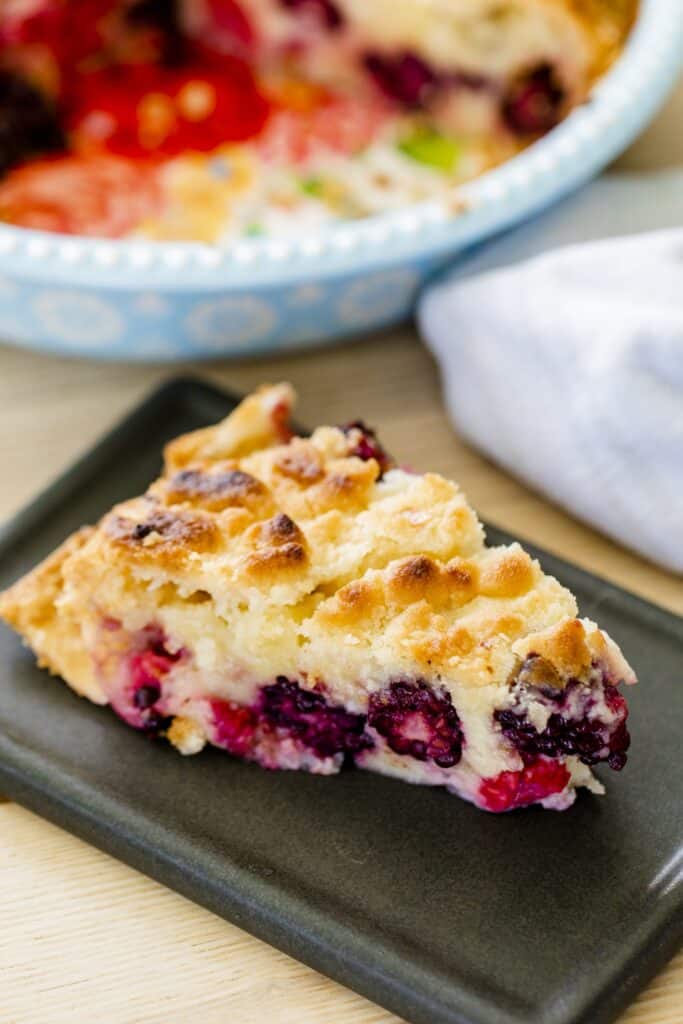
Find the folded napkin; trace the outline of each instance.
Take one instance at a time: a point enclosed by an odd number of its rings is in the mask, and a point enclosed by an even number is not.
[[[535,221],[507,235],[458,265],[448,278],[428,288],[419,303],[419,321],[424,338],[441,365],[449,413],[462,436],[501,465],[590,524],[670,570],[683,573],[683,173],[604,178]]]

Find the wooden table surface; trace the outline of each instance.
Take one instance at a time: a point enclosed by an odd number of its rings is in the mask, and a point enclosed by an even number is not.
[[[397,1018],[15,805],[0,805],[0,1024],[185,1024],[191,1016],[205,1024],[395,1024]],[[303,423],[338,422],[362,416],[380,428],[388,446],[412,464],[455,475],[482,516],[683,615],[682,582],[604,539],[524,488],[467,447],[456,437],[443,412],[436,369],[410,326],[348,346],[283,358],[202,367],[203,376],[242,391],[266,380],[290,379],[300,392],[300,418]],[[0,519],[16,511],[168,373],[168,368],[108,365],[60,360],[0,347]],[[619,162],[620,170],[683,166],[683,84],[655,123]],[[683,953],[679,954],[623,1016],[619,1024],[683,1024]]]

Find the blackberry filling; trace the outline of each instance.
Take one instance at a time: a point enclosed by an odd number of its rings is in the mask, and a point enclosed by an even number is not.
[[[320,693],[303,689],[285,677],[278,677],[276,683],[263,687],[258,708],[259,718],[267,731],[283,730],[323,758],[332,757],[339,753],[354,754],[372,745],[371,740],[365,734],[365,716],[349,712],[343,707],[328,704]]]
[[[554,758],[577,756],[582,763],[590,766],[606,761],[611,768],[618,771],[624,767],[630,742],[626,721],[628,714],[626,702],[615,686],[606,682],[598,673],[589,688],[576,681],[570,681],[564,689],[549,687],[522,687],[512,708],[495,711],[494,717],[506,739],[514,745],[527,764],[540,755]],[[543,704],[550,713],[544,728],[539,730],[530,720],[523,706],[523,696],[533,691],[533,702]],[[525,664],[528,670],[528,662],[537,663],[541,660],[531,656]]]
[[[159,700],[161,693],[160,685],[156,684],[142,684],[135,692],[133,698],[133,702],[138,709],[143,710],[147,710],[152,707]]]
[[[280,0],[280,5],[295,12],[308,13],[317,16],[322,24],[331,32],[342,28],[344,21],[342,14],[332,0]]]
[[[211,705],[217,743],[236,756],[263,760],[260,744],[267,746],[270,736],[279,741],[294,740],[322,759],[333,758],[340,754],[349,757],[373,745],[365,730],[366,716],[349,712],[343,707],[329,704],[321,694],[301,688],[298,683],[279,676],[276,682],[263,687],[255,704],[248,706],[213,698]]]
[[[389,56],[375,52],[370,52],[365,55],[363,63],[366,69],[373,78],[378,86],[385,95],[403,105],[410,107],[424,106],[439,83],[438,75],[419,57],[408,50],[396,56]]]
[[[561,119],[565,93],[558,81],[551,65],[542,64],[529,72],[510,87],[503,101],[502,108],[503,119],[510,130],[519,135],[536,135],[545,133],[555,126]]]
[[[0,69],[0,176],[12,167],[33,156],[63,150],[67,144],[58,120],[56,111],[39,90],[19,76],[7,70]]]
[[[163,632],[156,627],[152,626],[142,631],[142,638],[145,646],[131,655],[128,669],[130,681],[123,700],[116,699],[112,700],[113,709],[126,721],[135,727],[147,732],[158,733],[167,727],[171,720],[160,712],[157,705],[161,699],[164,678],[173,667],[183,656],[183,651],[173,652],[168,649]]]
[[[380,478],[393,464],[393,460],[378,440],[376,432],[361,420],[356,420],[342,427],[342,431],[347,435],[353,432],[358,432],[360,436],[355,446],[349,454],[365,460],[374,459],[378,462],[380,469]]]
[[[399,680],[394,682],[385,690],[371,696],[369,704],[368,722],[387,742],[390,748],[398,754],[411,756],[420,761],[430,761],[443,768],[451,768],[459,762],[462,754],[463,736],[461,724],[448,692],[444,690],[438,693],[422,680],[412,682]]]

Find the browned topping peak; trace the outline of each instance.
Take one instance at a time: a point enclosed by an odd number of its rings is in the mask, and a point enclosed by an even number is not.
[[[476,584],[478,576],[473,567],[459,560],[455,560],[446,565],[446,571],[449,583],[452,588],[466,591],[476,591]]]
[[[499,598],[511,598],[527,592],[534,585],[534,573],[532,561],[526,552],[519,550],[513,553],[507,552],[500,558],[493,560],[482,568],[479,584],[480,591],[484,596]]]
[[[166,553],[173,549],[205,549],[211,546],[216,536],[216,526],[210,519],[181,512],[155,509],[143,520],[138,522],[120,515],[113,515],[106,520],[105,529],[113,542],[146,551],[160,548]]]
[[[396,574],[404,579],[417,581],[433,579],[437,577],[439,573],[439,569],[432,559],[426,556],[418,555],[403,562]]]
[[[303,533],[295,522],[286,513],[279,513],[272,518],[252,527],[250,533],[256,545],[256,550],[246,558],[246,564],[248,572],[258,574],[300,568],[307,562],[306,541]]]
[[[262,388],[247,397],[229,417],[213,427],[204,428],[179,437],[166,446],[164,455],[166,472],[172,472],[200,461],[211,461],[242,458],[254,452],[287,442],[292,435],[287,425],[293,397],[292,389],[286,384]]]
[[[571,679],[583,679],[591,668],[592,658],[586,638],[586,629],[579,619],[568,619],[546,636],[536,636],[533,649],[529,649],[524,664],[526,674],[531,673],[532,679],[543,677],[541,684],[561,688]],[[544,676],[551,666],[550,681]],[[532,685],[540,685],[537,681]]]
[[[276,572],[280,570],[289,570],[301,567],[307,560],[306,550],[300,543],[288,543],[281,546],[261,549],[248,556],[245,563],[248,571],[253,574]]]
[[[400,603],[404,603],[430,596],[431,600],[438,600],[445,595],[445,579],[441,569],[433,560],[426,556],[415,556],[402,561],[392,572],[389,582],[391,596]]]
[[[214,472],[208,472],[199,468],[187,468],[174,474],[167,485],[166,500],[170,504],[186,501],[198,504],[212,511],[219,511],[230,506],[242,504],[245,500],[256,497],[261,498],[267,494],[267,490],[261,482],[249,474],[239,469],[225,469]]]
[[[337,595],[339,604],[343,607],[354,609],[368,605],[368,603],[372,598],[372,588],[367,582],[359,581],[353,581],[340,589]]]
[[[303,534],[297,525],[289,516],[284,513],[279,513],[262,525],[261,530],[263,539],[277,545],[285,544],[295,540],[299,541],[303,541]]]
[[[278,459],[274,468],[282,474],[303,484],[309,484],[318,481],[324,474],[320,458],[312,445],[305,443],[297,444],[293,442],[290,446]]]
[[[350,458],[336,461],[330,465],[328,474],[316,487],[317,497],[323,507],[337,507],[346,511],[366,506],[369,493],[379,474],[377,463],[373,460],[367,462]]]

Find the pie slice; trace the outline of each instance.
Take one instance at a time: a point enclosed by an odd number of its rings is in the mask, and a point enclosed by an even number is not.
[[[285,383],[256,391],[219,425],[179,437],[166,448],[164,473],[144,495],[118,505],[95,527],[85,527],[0,597],[0,614],[33,648],[41,665],[62,676],[77,693],[111,708],[133,728],[168,739],[182,754],[197,754],[207,742],[264,767],[334,774],[347,762],[421,784],[440,785],[491,812],[537,803],[561,811],[572,804],[577,786],[603,792],[590,767],[603,761],[620,771],[629,745],[626,702],[617,687],[636,680],[615,643],[591,621],[577,618],[576,599],[518,545],[486,547],[482,527],[457,485],[437,475],[412,473],[395,465],[370,429],[359,422],[343,427],[320,427],[309,437],[293,436],[288,426],[293,390]]]

